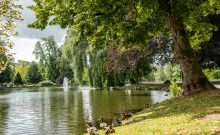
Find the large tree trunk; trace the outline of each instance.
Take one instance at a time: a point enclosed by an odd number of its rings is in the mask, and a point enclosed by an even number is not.
[[[167,16],[166,18],[166,22],[168,25],[171,31],[174,42],[174,45],[173,50],[175,58],[177,59],[180,65],[183,75],[183,95],[191,95],[196,93],[200,91],[214,89],[216,88],[209,82],[207,78],[202,71],[201,67],[198,62],[198,61],[195,56],[195,55],[191,46],[182,21],[175,18],[171,16]]]

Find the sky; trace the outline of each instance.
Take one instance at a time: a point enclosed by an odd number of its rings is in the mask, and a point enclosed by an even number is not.
[[[34,49],[35,43],[43,37],[47,37],[51,35],[54,35],[56,42],[60,45],[63,43],[66,31],[65,29],[62,29],[58,26],[50,26],[46,27],[46,29],[42,31],[41,30],[28,28],[27,25],[31,23],[35,20],[35,15],[31,10],[26,7],[35,3],[31,0],[19,0],[17,4],[21,4],[23,8],[22,12],[22,16],[24,20],[25,21],[21,21],[17,22],[17,26],[16,30],[19,34],[18,36],[12,37],[12,41],[14,42],[14,46],[11,52],[15,53],[14,57],[16,62],[19,60],[34,61],[36,60],[34,55],[32,53]]]

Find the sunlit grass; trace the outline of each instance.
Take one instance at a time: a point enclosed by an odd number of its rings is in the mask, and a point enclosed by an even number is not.
[[[120,135],[138,135],[167,134],[171,135],[182,134],[218,134],[217,132],[220,128],[220,116],[208,117],[209,118],[204,117],[210,114],[220,114],[220,90],[216,91],[212,91],[204,92],[194,96],[186,97],[181,97],[170,99],[159,104],[153,106],[140,112],[129,120],[123,122],[123,126],[115,128],[116,132],[115,134]]]

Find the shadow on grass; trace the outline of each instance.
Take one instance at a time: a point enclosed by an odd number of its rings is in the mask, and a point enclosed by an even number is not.
[[[180,97],[172,99],[170,99],[159,104],[152,106],[151,108],[145,109],[139,113],[137,114],[140,114],[136,116],[129,121],[124,124],[127,125],[135,123],[144,120],[165,117],[184,114],[190,115],[189,118],[194,119],[200,118],[203,117],[208,114],[215,113],[220,113],[220,90],[214,90],[216,91],[211,91],[200,93],[200,94],[188,97]]]

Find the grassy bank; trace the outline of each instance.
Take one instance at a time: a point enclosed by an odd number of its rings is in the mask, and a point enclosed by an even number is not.
[[[123,126],[117,127],[115,128],[116,132],[115,134],[120,135],[135,135],[168,134],[220,134],[220,90],[215,90],[217,91],[212,91],[204,92],[194,96],[188,97],[181,97],[170,99],[159,104],[152,106],[151,108],[145,109],[139,113],[129,120],[123,122]]]

